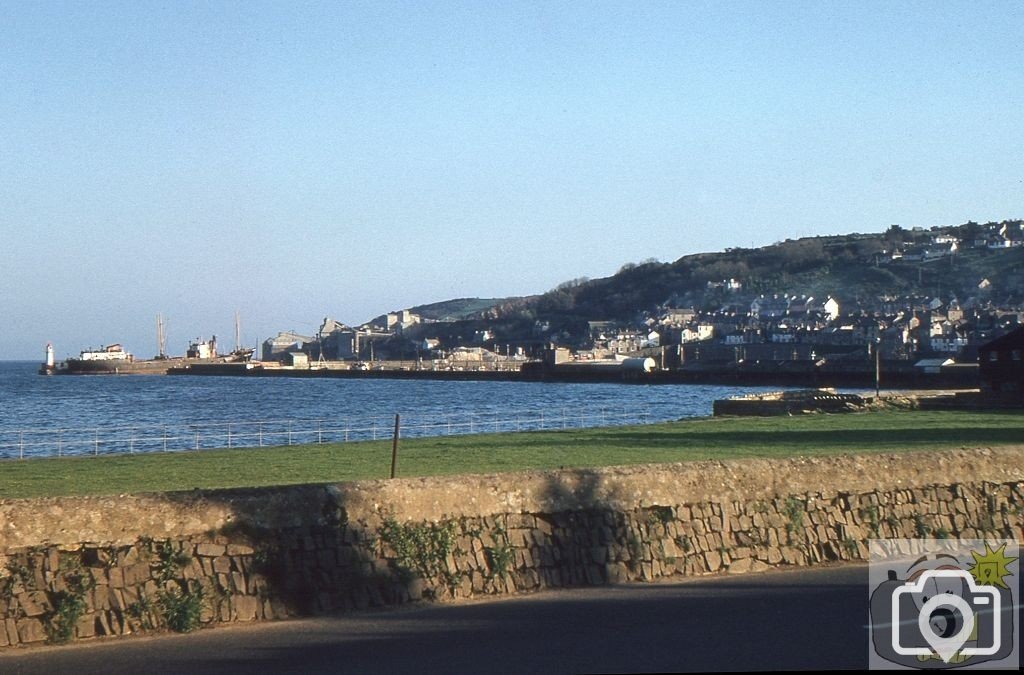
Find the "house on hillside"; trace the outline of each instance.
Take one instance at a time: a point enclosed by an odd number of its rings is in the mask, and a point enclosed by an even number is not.
[[[1002,238],[1005,247],[1016,247],[1024,245],[1024,233],[1019,222],[1008,222],[1001,225],[998,234]]]
[[[789,308],[789,297],[775,295],[768,297],[762,295],[752,301],[750,308],[750,315],[757,319],[762,320],[782,317],[786,315]]]
[[[827,300],[823,303],[822,308],[823,313],[827,316],[830,321],[835,321],[840,316],[840,305],[833,297],[829,296]]]
[[[715,333],[713,325],[702,323],[684,327],[679,332],[676,342],[680,343],[684,343],[707,340],[713,338]]]
[[[422,318],[418,315],[406,309],[398,312],[388,313],[385,317],[385,330],[394,332],[401,333],[405,330],[422,322]]]
[[[681,326],[691,323],[696,319],[697,313],[695,309],[691,308],[666,308],[660,322],[662,325]]]

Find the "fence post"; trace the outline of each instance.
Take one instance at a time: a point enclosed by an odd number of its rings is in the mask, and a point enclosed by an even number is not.
[[[168,439],[166,426],[163,426],[162,429],[163,447],[163,451],[167,453],[167,443]]]
[[[322,442],[322,420],[318,420],[318,442],[317,440],[318,445],[323,443]]]
[[[62,457],[62,430],[58,430],[58,436],[57,445],[58,453],[58,457]]]
[[[24,430],[19,431],[19,459],[24,459]]]
[[[292,423],[290,420],[288,423],[287,440],[288,447],[292,445]]]
[[[99,437],[98,428],[94,430],[95,435],[94,438],[94,456],[98,455]]]
[[[131,428],[130,429],[130,441],[129,446],[130,454],[134,454],[134,427],[133,427]]]
[[[346,419],[346,423],[344,435],[344,441],[346,444],[349,440],[349,427],[350,423],[347,417]]]
[[[263,447],[263,423],[262,421],[258,423],[258,443],[259,447]]]
[[[232,447],[232,441],[231,426],[230,422],[227,426],[227,445],[230,450]]]
[[[200,448],[200,432],[198,428],[197,427],[195,434],[195,450],[199,450]]]
[[[396,475],[400,429],[400,418],[399,414],[395,414],[395,422],[393,439],[392,456],[390,478],[394,479]]]
[[[377,422],[376,424],[376,419],[375,416],[372,420],[371,424],[372,432],[372,440],[376,440],[377,439],[376,428]]]

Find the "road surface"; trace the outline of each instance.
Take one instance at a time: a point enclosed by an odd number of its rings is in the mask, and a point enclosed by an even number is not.
[[[26,649],[0,654],[0,673],[264,673],[271,672],[420,673],[544,673],[866,668],[867,664],[867,566],[859,565],[735,576],[692,579],[677,583],[638,584],[557,591],[494,600],[416,606],[246,626],[219,627],[188,635],[121,638],[65,646]]]

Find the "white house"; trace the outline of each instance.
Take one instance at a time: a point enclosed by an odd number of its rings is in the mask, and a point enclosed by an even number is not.
[[[829,296],[827,300],[823,303],[822,308],[823,311],[830,321],[834,321],[840,316],[840,305],[835,299]]]
[[[684,343],[700,341],[711,339],[714,335],[714,327],[709,324],[699,324],[695,326],[688,326],[682,329],[680,336],[680,342]]]

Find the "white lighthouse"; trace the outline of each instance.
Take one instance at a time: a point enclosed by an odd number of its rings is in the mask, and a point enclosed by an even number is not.
[[[48,343],[46,349],[46,357],[45,362],[39,369],[40,374],[48,375],[53,374],[56,370],[54,354],[52,343]]]

